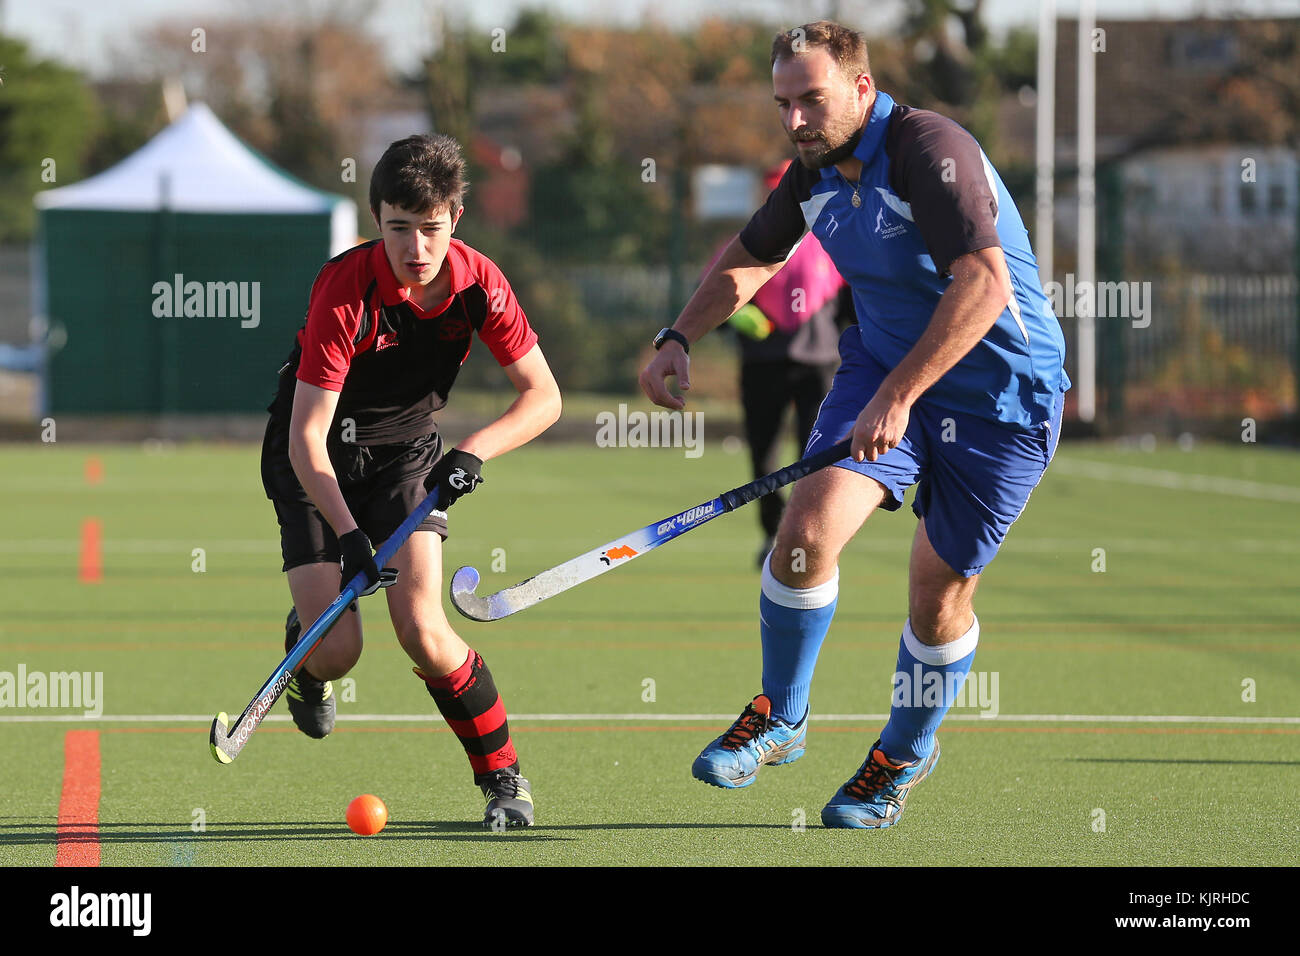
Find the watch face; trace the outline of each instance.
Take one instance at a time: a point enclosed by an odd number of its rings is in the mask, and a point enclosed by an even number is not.
[[[685,352],[689,353],[689,345],[684,335],[669,328],[663,328],[653,341],[653,347],[657,350],[661,349],[662,345],[669,340],[678,342],[682,347]]]

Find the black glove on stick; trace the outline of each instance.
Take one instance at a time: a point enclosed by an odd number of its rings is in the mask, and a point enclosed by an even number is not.
[[[398,573],[396,569],[386,568],[381,572],[375,564],[371,542],[361,529],[357,528],[339,538],[339,543],[341,554],[341,588],[346,586],[358,573],[365,573],[366,588],[359,593],[357,597],[370,595],[382,587],[388,587],[396,583]]]
[[[430,491],[436,486],[441,488],[436,508],[444,512],[462,496],[471,493],[483,480],[481,473],[483,461],[474,455],[453,448],[436,463],[425,480],[426,490]]]

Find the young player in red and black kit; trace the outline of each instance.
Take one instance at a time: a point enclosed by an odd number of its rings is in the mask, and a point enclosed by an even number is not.
[[[441,606],[442,541],[447,535],[447,508],[482,481],[482,463],[530,441],[558,419],[561,403],[558,387],[510,286],[494,263],[451,236],[463,210],[464,159],[452,138],[415,136],[392,144],[374,168],[369,201],[382,238],[358,246],[325,263],[313,285],[305,325],[281,374],[263,446],[261,477],[278,517],[285,569],[294,604],[286,623],[285,650],[298,641],[302,620],[314,621],[355,574],[365,570],[372,591],[382,585],[370,542],[386,540],[435,484],[443,489],[437,507],[393,559],[398,580],[383,584],[395,633],[446,721],[460,739],[487,803],[485,825],[528,826],[534,819],[530,783],[521,776],[503,705],[486,664],[452,629]],[[503,415],[445,453],[432,415],[443,407],[475,333],[485,343],[519,394]],[[296,725],[310,737],[323,738],[334,728],[335,702],[331,684],[355,666],[362,649],[361,621],[355,606],[345,612],[288,687],[286,695]]]

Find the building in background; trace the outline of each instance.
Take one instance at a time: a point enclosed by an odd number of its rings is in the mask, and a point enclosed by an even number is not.
[[[1300,138],[1300,19],[1200,19],[1186,20],[1099,20],[1106,50],[1096,56],[1096,142],[1099,179],[1108,165],[1120,172],[1112,187],[1123,206],[1121,237],[1129,267],[1194,272],[1271,274],[1294,271],[1297,212],[1300,196],[1297,151]],[[1075,109],[1077,93],[1076,20],[1062,20],[1058,23],[1056,97],[1057,168],[1067,173],[1076,162]],[[1072,184],[1061,184],[1056,211],[1057,241],[1069,264],[1077,230]],[[1099,203],[1105,203],[1105,184],[1099,181]]]
[[[1196,19],[1184,20],[1101,20],[1094,35],[1096,74],[1097,303],[1096,324],[1100,429],[1112,433],[1142,432],[1238,434],[1244,419],[1283,421],[1296,415],[1300,343],[1297,288],[1300,200],[1300,19]],[[1074,289],[1077,236],[1077,20],[1061,19],[1057,28],[1055,253],[1053,282],[1061,289]],[[1067,369],[1076,374],[1075,313],[1068,293],[1055,301],[1067,339]],[[1025,133],[1023,122],[1005,128]],[[1024,120],[1014,108],[1002,114]]]

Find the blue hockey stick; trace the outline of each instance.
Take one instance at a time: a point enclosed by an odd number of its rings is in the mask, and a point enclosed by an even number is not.
[[[358,573],[301,637],[233,724],[225,712],[218,713],[212,724],[210,734],[210,748],[215,759],[224,764],[233,762],[262,721],[283,693],[292,677],[321,642],[343,612],[365,588],[366,581],[364,573]],[[382,570],[435,507],[439,488],[435,487],[374,554],[376,567]]]
[[[451,601],[461,614],[475,621],[489,622],[501,619],[556,595],[615,568],[717,517],[849,456],[851,440],[847,440],[766,476],[722,494],[712,500],[652,524],[545,571],[514,586],[484,597],[474,594],[481,577],[475,568],[467,566],[458,569],[451,580]]]

